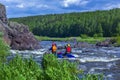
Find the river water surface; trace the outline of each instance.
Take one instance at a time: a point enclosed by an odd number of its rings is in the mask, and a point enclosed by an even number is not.
[[[105,78],[105,80],[120,80],[120,47],[93,47],[85,48],[81,48],[77,47],[79,48],[72,48],[72,54],[73,54],[78,58],[70,59],[72,60],[76,60],[80,62],[80,65],[78,65],[79,68],[84,70],[86,73],[90,73],[92,74],[96,73],[100,73],[104,74]],[[32,55],[35,61],[39,63],[41,62],[42,57],[45,52],[49,52],[49,48],[51,47],[52,41],[41,41],[40,44],[42,48],[43,49],[35,50],[30,50],[32,51],[28,50],[21,51],[15,50],[11,50],[12,55],[7,58],[9,59],[17,54],[17,53],[21,55],[25,58],[29,58]],[[65,46],[68,42],[58,42],[54,42],[58,45],[56,46]],[[60,49],[62,50],[58,50],[58,52],[63,52],[66,50],[64,49]],[[74,42],[69,42],[69,43],[73,46],[74,44]]]

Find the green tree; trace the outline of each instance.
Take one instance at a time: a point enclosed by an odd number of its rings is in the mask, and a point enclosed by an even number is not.
[[[117,36],[120,36],[120,23],[118,23],[116,29]]]

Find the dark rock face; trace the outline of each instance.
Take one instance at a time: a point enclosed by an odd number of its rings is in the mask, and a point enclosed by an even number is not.
[[[8,31],[9,35],[8,33],[10,40],[11,38],[11,45],[10,45],[12,48],[13,49],[25,50],[26,49],[39,49],[40,47],[38,41],[35,39],[33,34],[29,31],[28,27],[22,24],[19,24],[15,22],[11,22],[10,21],[9,26],[12,30],[13,31],[10,30]]]
[[[7,24],[8,21],[6,15],[6,10],[4,5],[0,4],[0,19],[3,23]]]
[[[8,26],[6,25],[0,20],[0,32],[4,33],[3,36],[4,41],[9,45],[11,44],[11,40],[9,38],[8,34],[6,30]]]
[[[39,43],[35,38],[33,34],[29,31],[28,26],[25,26],[25,25],[14,22],[10,22],[8,23],[6,16],[5,6],[4,6],[0,4],[0,32],[3,32],[4,33],[3,37],[4,35],[4,39],[7,44],[10,45],[10,46],[12,49],[23,50],[39,49],[40,47]]]

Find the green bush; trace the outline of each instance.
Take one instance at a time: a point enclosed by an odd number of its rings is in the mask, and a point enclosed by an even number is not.
[[[81,80],[103,80],[103,74],[85,74],[83,75]]]
[[[2,37],[0,37],[0,62],[4,62],[6,60],[6,56],[10,55],[9,54],[9,51],[10,47],[4,42]],[[0,36],[2,34],[0,31]]]
[[[120,36],[117,36],[116,41],[117,39],[117,44],[120,45]]]
[[[85,39],[89,37],[85,34],[81,34],[81,36],[80,34],[81,38]]]
[[[3,35],[3,32],[0,32],[0,38],[3,37],[4,33]]]
[[[97,33],[99,34],[94,34],[93,37],[95,38],[99,37],[103,37],[103,34],[101,33]]]
[[[81,72],[75,67],[77,67],[76,64],[72,63],[69,62],[65,60],[59,61],[54,55],[50,54],[46,55],[44,55],[43,60],[42,66],[43,68],[40,67],[36,62],[31,59],[33,58],[29,59],[23,59],[19,56],[17,56],[6,64],[1,64],[0,67],[0,79],[3,80],[79,80],[78,76],[79,75],[77,74]]]
[[[79,80],[78,76],[79,72],[80,74],[81,72],[82,71],[77,69],[77,64],[68,62],[67,60],[59,60],[52,54],[46,54],[46,56],[45,54],[43,58],[42,65],[44,70],[44,74],[47,80]]]
[[[99,36],[96,34],[94,34],[93,37],[96,38]]]
[[[34,61],[31,59],[23,59],[19,56],[16,57],[9,62],[7,63],[9,64],[5,64],[0,67],[0,79],[3,80],[41,80],[42,78],[42,70],[41,70],[39,65]]]
[[[87,74],[83,74],[82,71],[83,70],[78,70],[77,68],[77,64],[75,63],[70,62],[66,60],[59,60],[52,54],[46,54],[48,55],[44,55],[43,60],[41,66],[37,64],[34,60],[30,59],[24,59],[19,56],[17,56],[5,64],[1,64],[0,62],[0,80],[103,80],[103,76]],[[82,74],[82,78],[78,78],[79,73],[80,74]]]

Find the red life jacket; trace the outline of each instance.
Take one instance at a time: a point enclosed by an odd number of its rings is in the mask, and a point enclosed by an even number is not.
[[[66,47],[66,52],[69,53],[71,52],[71,47]]]

